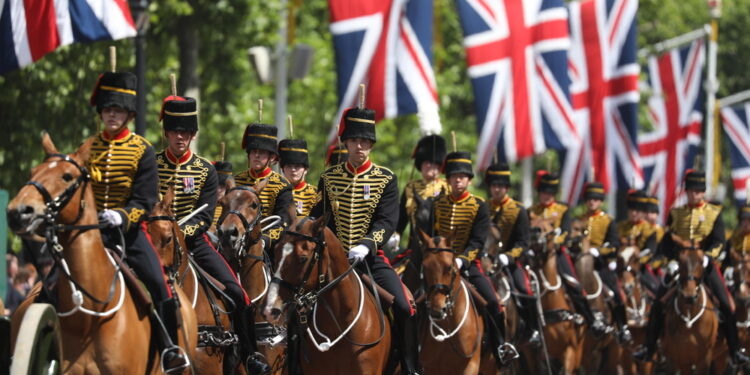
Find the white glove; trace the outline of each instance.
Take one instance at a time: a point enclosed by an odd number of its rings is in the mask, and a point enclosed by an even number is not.
[[[466,262],[463,258],[457,257],[456,259],[455,257],[455,262],[459,269],[459,270],[463,269]]]
[[[617,261],[610,261],[608,264],[608,268],[612,271],[614,272],[617,268]]]
[[[510,261],[509,257],[505,254],[499,254],[498,256],[498,260],[501,264],[503,266],[507,266],[510,262]]]
[[[123,220],[121,215],[115,211],[109,209],[105,209],[99,213],[98,217],[100,223],[112,228],[117,227],[122,225]]]
[[[398,249],[398,248],[400,241],[400,236],[399,234],[394,232],[390,238],[387,242],[386,246],[389,248],[394,249]]]
[[[668,273],[673,276],[674,275],[676,275],[679,271],[679,265],[677,261],[673,260],[671,260],[667,265]]]
[[[590,247],[592,248],[589,248],[589,253],[595,257],[599,257],[600,255],[598,248],[594,247]]]
[[[352,260],[353,259],[360,260],[360,261],[364,259],[368,254],[369,250],[366,246],[362,245],[357,245],[349,250],[348,255],[348,259]]]
[[[710,258],[706,255],[704,255],[703,258],[703,265],[704,269],[708,267]]]

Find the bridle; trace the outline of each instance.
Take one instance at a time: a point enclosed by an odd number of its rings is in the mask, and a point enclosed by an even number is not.
[[[91,314],[108,315],[118,310],[119,306],[106,313],[93,313],[82,307],[82,298],[80,292],[95,303],[104,305],[109,304],[114,296],[116,283],[120,274],[120,264],[113,261],[115,270],[107,298],[101,300],[95,297],[87,290],[72,276],[65,260],[62,255],[63,247],[58,240],[57,233],[78,230],[83,231],[104,228],[102,224],[82,225],[76,225],[81,219],[86,207],[85,194],[91,178],[90,174],[87,168],[81,165],[68,155],[59,153],[46,155],[45,162],[54,157],[58,157],[63,161],[73,164],[80,173],[76,180],[58,196],[53,198],[45,186],[37,181],[31,180],[24,185],[31,185],[40,193],[45,203],[44,220],[46,224],[45,232],[46,246],[54,260],[61,265],[60,269],[74,286],[73,298],[77,307],[67,313],[57,313],[66,316],[78,310]],[[57,224],[60,213],[70,202],[77,191],[82,186],[78,213],[72,224]],[[124,247],[124,240],[121,233],[121,241]]]
[[[261,239],[261,237],[254,239],[249,236],[260,220],[261,214],[263,207],[259,194],[252,187],[244,186],[235,186],[226,193],[227,195],[234,191],[240,190],[249,192],[255,195],[258,199],[259,206],[257,212],[252,222],[249,222],[241,212],[237,210],[228,210],[225,215],[222,216],[217,223],[217,228],[220,228],[226,218],[231,215],[234,215],[238,217],[242,223],[245,229],[244,233],[237,240],[232,246],[232,250],[235,252],[238,259],[243,259],[247,257],[251,257],[257,260],[263,261],[263,258],[258,259],[254,256],[250,254],[247,254],[247,250]]]
[[[164,267],[166,275],[171,278],[176,279],[180,268],[182,264],[182,257],[184,252],[176,232],[174,224],[171,224],[172,238],[172,242],[174,243],[173,250],[173,264]],[[154,216],[150,216],[144,219],[149,223],[157,221],[168,221],[176,224],[177,220],[175,216],[161,215]]]
[[[427,302],[429,305],[429,297],[435,293],[443,293],[446,297],[446,304],[444,309],[448,314],[452,314],[455,303],[455,295],[459,289],[454,289],[455,282],[457,278],[458,274],[457,268],[451,264],[451,277],[450,282],[448,285],[440,283],[436,283],[432,285],[425,285],[426,291]],[[451,248],[446,248],[432,247],[424,249],[424,251],[436,254],[443,252],[449,252],[455,255],[456,251]]]

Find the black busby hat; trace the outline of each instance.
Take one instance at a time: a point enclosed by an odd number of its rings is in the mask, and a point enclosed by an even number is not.
[[[641,190],[632,190],[628,192],[626,200],[626,208],[628,209],[642,211],[648,211],[649,197],[645,192]]]
[[[488,186],[494,185],[510,186],[510,182],[511,172],[507,164],[501,163],[497,163],[489,166],[485,174],[485,184]]]
[[[160,119],[163,123],[163,127],[165,131],[186,131],[194,133],[198,131],[198,116],[197,103],[194,98],[186,97],[182,97],[170,95],[164,99],[160,115]]]
[[[231,162],[225,161],[217,161],[213,163],[217,172],[219,185],[222,186],[226,184],[226,180],[232,176],[232,166]]]
[[[650,213],[659,213],[659,201],[657,197],[655,196],[648,196],[648,201],[646,207],[646,211]]]
[[[443,166],[443,173],[449,178],[452,174],[456,174],[460,173],[469,175],[472,179],[474,175],[472,167],[471,156],[469,152],[459,151],[449,153],[446,157]]]
[[[278,153],[280,157],[280,164],[282,167],[289,164],[300,164],[309,169],[309,162],[307,142],[301,139],[285,139],[280,141],[278,147]]]
[[[376,142],[375,122],[375,111],[371,109],[354,107],[346,110],[343,114],[340,122],[338,135],[342,141],[347,139],[356,138],[361,138],[371,140],[372,142]]]
[[[739,220],[750,219],[750,203],[745,203],[739,208],[738,213],[738,218]]]
[[[348,159],[348,150],[342,145],[330,145],[327,152],[325,165],[328,166],[340,164],[344,162]]]
[[[422,163],[428,161],[440,165],[445,158],[447,150],[446,149],[446,141],[441,135],[428,135],[420,139],[412,153],[412,157],[415,161],[415,167],[420,170]]]
[[[557,194],[559,187],[559,178],[556,174],[543,170],[537,171],[536,185],[535,183],[537,192],[542,192],[552,194]]]
[[[242,147],[245,149],[248,154],[253,149],[269,151],[274,154],[277,154],[277,128],[272,125],[252,123],[248,125],[245,130],[243,137]]]
[[[689,190],[706,191],[706,182],[705,173],[700,171],[691,170],[686,171],[684,183],[685,185],[685,190]]]
[[[584,200],[594,199],[603,200],[605,197],[605,191],[602,183],[598,182],[590,182],[585,185],[583,195]]]
[[[136,112],[137,79],[133,73],[125,72],[105,72],[99,76],[90,98],[90,105],[96,107],[99,114],[104,108],[113,107],[118,107],[132,112]]]

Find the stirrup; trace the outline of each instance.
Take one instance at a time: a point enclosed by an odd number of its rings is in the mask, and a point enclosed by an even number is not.
[[[632,341],[632,335],[627,325],[625,325],[621,327],[619,331],[618,338],[619,343],[626,343]]]
[[[749,363],[750,362],[750,358],[746,353],[744,348],[739,349],[733,353],[732,360],[736,365],[745,365]]]
[[[519,354],[516,348],[511,344],[506,342],[500,345],[497,350],[499,355],[500,360],[503,365],[507,365],[511,361],[518,358]]]
[[[162,372],[166,374],[178,374],[182,372],[191,366],[190,360],[186,353],[184,349],[177,345],[173,345],[163,350],[160,355],[160,364]],[[168,364],[166,362],[167,358],[171,353],[174,357],[169,359],[180,358],[183,360],[183,363],[172,366],[167,366]]]
[[[650,360],[653,355],[649,353],[648,349],[645,345],[640,347],[637,350],[632,353],[632,355],[635,360],[639,362],[645,362],[650,361]]]
[[[263,375],[271,373],[271,367],[267,363],[264,356],[257,352],[250,355],[244,360],[245,369],[248,374],[257,375]]]

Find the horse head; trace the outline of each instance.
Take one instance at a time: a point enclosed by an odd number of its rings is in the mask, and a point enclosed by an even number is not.
[[[639,250],[635,247],[627,247],[618,254],[616,271],[618,278],[622,284],[623,291],[625,295],[626,316],[628,321],[633,321],[639,327],[646,324],[647,310],[648,308],[645,295],[641,287],[640,280],[640,276],[641,268]]]
[[[60,154],[48,134],[44,133],[42,137],[42,146],[46,154],[45,160],[39,165],[32,169],[30,180],[20,190],[16,196],[7,207],[7,216],[9,226],[13,232],[21,236],[32,238],[39,241],[43,240],[44,232],[48,225],[55,224],[73,224],[79,221],[83,215],[86,208],[86,188],[90,180],[89,172],[85,167],[89,159],[93,138],[86,141],[73,154]],[[95,213],[91,198],[90,211]],[[94,217],[88,221],[95,221]]]
[[[558,241],[560,238],[560,232],[559,228],[555,228],[552,219],[543,218],[530,213],[530,249],[539,256],[530,257],[528,260],[531,266],[537,268],[541,267],[549,258],[555,256],[555,251],[558,246]]]
[[[175,187],[171,183],[165,194],[160,201],[155,204],[148,218],[146,219],[148,232],[155,250],[159,253],[163,263],[166,267],[179,266],[187,248],[185,243],[184,236],[178,235],[179,228],[176,223],[175,214],[173,208],[173,203],[175,196]]]
[[[460,280],[460,274],[455,262],[457,253],[450,247],[451,238],[437,236],[432,238],[424,232],[420,231],[419,236],[423,249],[423,264],[424,284],[426,291],[426,303],[430,316],[436,320],[440,320],[444,319],[452,312],[455,301],[455,291]]]
[[[566,239],[566,243],[569,248],[576,252],[587,252],[590,245],[589,233],[589,229],[586,221],[578,219],[574,219],[571,223],[570,231]]]
[[[703,262],[704,255],[702,250],[698,249],[686,249],[681,251],[679,258],[679,291],[681,296],[685,298],[689,304],[695,303],[698,298],[704,269]]]
[[[274,257],[275,262],[274,266],[275,272],[267,296],[266,305],[263,311],[266,320],[276,325],[285,324],[282,313],[291,301],[299,312],[312,306],[306,305],[315,302],[305,298],[306,294],[318,299],[314,289],[321,287],[322,279],[330,278],[332,273],[341,272],[348,264],[343,247],[326,225],[330,217],[330,212],[317,219],[306,217],[298,219],[287,228],[280,242],[276,247]],[[337,265],[337,269],[331,269]]]
[[[415,223],[418,229],[429,233],[432,232],[433,221],[433,206],[434,200],[432,197],[424,199],[417,192],[415,187],[412,195],[416,204],[414,215]]]
[[[217,233],[223,254],[230,264],[237,269],[240,261],[252,246],[260,242],[261,236],[261,227],[258,223],[262,214],[262,203],[259,196],[267,185],[267,180],[262,180],[252,187],[236,186],[233,180],[227,180],[226,193],[218,202],[222,208],[222,213],[217,224]]]

